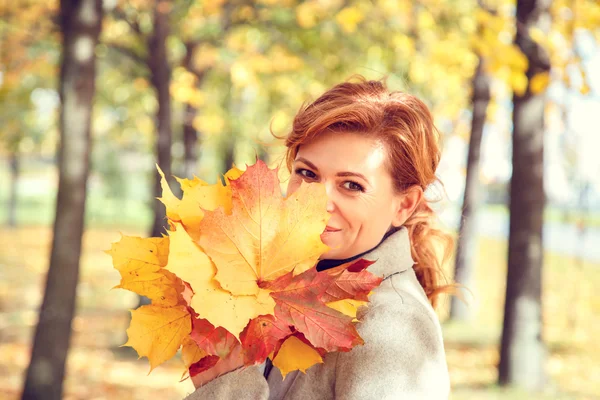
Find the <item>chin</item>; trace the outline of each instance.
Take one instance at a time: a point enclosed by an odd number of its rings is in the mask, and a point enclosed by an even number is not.
[[[341,259],[348,258],[341,255],[339,250],[335,249],[330,249],[330,250],[326,252],[321,255],[320,259]]]

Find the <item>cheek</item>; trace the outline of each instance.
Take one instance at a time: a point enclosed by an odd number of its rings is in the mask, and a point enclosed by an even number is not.
[[[388,228],[392,221],[392,216],[389,208],[385,202],[379,202],[374,199],[364,199],[364,201],[357,202],[345,208],[345,214],[351,226],[355,229],[360,229],[361,233],[368,235],[378,235],[382,230],[384,231]]]

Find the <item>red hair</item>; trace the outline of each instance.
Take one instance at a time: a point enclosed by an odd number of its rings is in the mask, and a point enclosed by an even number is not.
[[[397,191],[402,192],[416,184],[424,190],[438,180],[435,173],[441,157],[440,134],[434,125],[432,116],[427,106],[415,96],[401,92],[389,92],[384,81],[367,81],[363,76],[355,76],[357,82],[348,81],[334,86],[312,103],[301,107],[294,119],[292,129],[285,138],[287,167],[290,171],[300,146],[323,132],[356,132],[379,140],[385,145],[388,154],[387,165]],[[439,294],[454,291],[454,285],[440,284],[444,277],[442,267],[449,257],[453,248],[453,237],[438,226],[436,215],[425,198],[404,224],[409,233],[415,273],[433,307],[436,307]]]

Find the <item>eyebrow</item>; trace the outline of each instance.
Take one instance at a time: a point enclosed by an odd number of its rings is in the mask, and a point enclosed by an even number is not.
[[[363,174],[356,172],[346,171],[342,171],[344,172],[338,172],[335,176],[342,177],[352,177],[350,176],[358,177],[369,183],[369,181]],[[298,157],[295,161],[300,161],[302,162],[311,168],[318,171],[318,168],[313,163],[306,159],[302,157]]]

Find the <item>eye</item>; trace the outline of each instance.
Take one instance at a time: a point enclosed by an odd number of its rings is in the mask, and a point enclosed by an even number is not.
[[[296,174],[301,176],[305,178],[311,179],[315,179],[317,178],[316,174],[309,170],[301,168],[294,169]]]
[[[351,191],[357,191],[363,192],[364,190],[363,186],[355,182],[351,181],[345,181],[343,185],[343,187]]]

